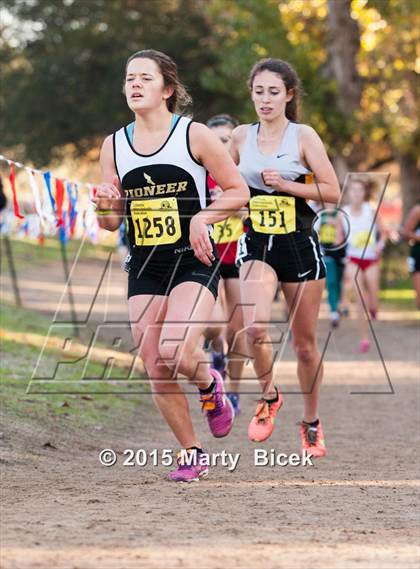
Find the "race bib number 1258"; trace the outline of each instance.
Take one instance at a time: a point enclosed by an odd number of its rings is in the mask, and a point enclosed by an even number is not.
[[[135,200],[131,202],[130,210],[134,227],[135,241],[136,245],[143,245],[148,246],[172,244],[178,241],[181,236],[181,232],[178,206],[176,198],[172,197],[168,198],[143,200]]]

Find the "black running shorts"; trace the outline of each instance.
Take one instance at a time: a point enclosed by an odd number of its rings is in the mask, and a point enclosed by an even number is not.
[[[141,261],[131,259],[128,264],[128,298],[137,295],[153,295],[168,296],[175,287],[184,282],[196,282],[209,289],[216,300],[217,296],[218,286],[220,277],[219,260],[215,246],[213,250],[215,260],[211,267],[206,266],[195,257],[192,251],[176,255],[173,253],[156,255]]]
[[[228,279],[238,279],[239,277],[239,271],[238,267],[234,264],[227,264],[221,263],[220,266],[220,274],[221,278],[225,280]]]
[[[322,279],[327,274],[317,234],[309,229],[282,235],[265,235],[250,231],[241,236],[238,242],[236,262],[238,267],[248,261],[256,260],[263,261],[273,268],[280,282],[299,282]]]

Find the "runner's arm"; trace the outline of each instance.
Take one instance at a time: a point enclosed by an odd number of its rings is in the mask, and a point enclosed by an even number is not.
[[[243,207],[235,211],[230,215],[235,216],[242,218],[249,215],[248,207],[244,206]],[[214,196],[214,200],[221,196],[223,194],[223,190],[221,190],[219,186],[217,186],[211,190]]]
[[[386,229],[380,216],[378,212],[378,215],[376,219],[376,225],[378,230],[378,234],[379,238],[376,245],[377,251],[380,255],[385,247],[388,235]]]
[[[403,235],[405,239],[409,240],[413,240],[420,243],[420,234],[416,234],[415,229],[420,220],[420,205],[415,205],[411,210],[408,215],[403,228]]]
[[[247,130],[249,125],[240,125],[232,131],[232,136],[230,148],[230,153],[236,165],[238,165],[240,161],[240,153],[243,145],[245,141],[246,137]]]
[[[203,209],[192,218],[190,224],[190,242],[196,257],[206,265],[210,266],[214,260],[213,248],[208,231],[208,225],[223,220],[246,204],[249,200],[249,190],[245,182],[240,175],[231,157],[218,137],[207,127],[199,123],[192,123],[190,130],[190,145],[192,157],[204,166],[213,178],[218,186],[223,190],[223,194],[207,207]]]
[[[124,202],[122,198],[120,182],[115,168],[112,135],[110,135],[105,140],[102,146],[100,156],[100,162],[102,183],[96,189],[96,193],[93,201],[97,206],[96,212],[99,226],[109,231],[114,231],[118,229],[122,221]]]
[[[249,200],[250,195],[248,187],[239,172],[232,158],[219,139],[208,127],[199,123],[192,123],[191,128],[191,148],[193,155],[207,170],[223,192],[221,196],[216,198],[212,203],[198,214],[205,223],[210,224],[220,221],[233,214],[243,207]]]
[[[323,143],[316,131],[307,125],[301,125],[300,132],[300,141],[302,157],[315,177],[316,182],[308,184],[291,181],[283,179],[277,171],[271,170],[264,170],[263,175],[265,183],[279,191],[307,199],[311,199],[322,203],[329,202],[334,204],[338,203],[340,196],[340,188],[339,183],[332,165],[329,159]]]

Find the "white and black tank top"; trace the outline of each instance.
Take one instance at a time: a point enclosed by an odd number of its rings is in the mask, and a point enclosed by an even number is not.
[[[117,172],[120,179],[125,200],[126,227],[132,260],[140,260],[152,255],[184,253],[187,249],[191,251],[189,239],[189,227],[191,218],[209,203],[209,194],[206,181],[207,175],[206,169],[193,157],[189,144],[189,129],[192,122],[190,118],[180,116],[176,121],[166,141],[156,152],[148,155],[141,154],[134,149],[127,127],[123,127],[113,135],[114,157]]]
[[[293,196],[284,192],[279,192],[264,184],[262,171],[266,169],[277,170],[284,179],[304,183],[312,182],[312,173],[300,162],[299,141],[299,124],[289,122],[284,133],[282,140],[277,149],[273,154],[268,155],[261,153],[258,147],[257,138],[260,123],[254,123],[249,126],[244,146],[240,154],[239,170],[249,186],[251,197],[249,204],[251,232],[269,235],[283,235],[303,230],[310,230],[316,215],[304,198]]]

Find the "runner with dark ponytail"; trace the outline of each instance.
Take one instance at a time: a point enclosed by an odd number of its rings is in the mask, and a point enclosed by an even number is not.
[[[269,58],[257,62],[251,70],[248,84],[258,119],[255,124],[238,126],[233,133],[231,152],[250,189],[251,197],[249,204],[250,229],[238,241],[237,263],[240,268],[240,281],[244,323],[248,339],[248,348],[262,391],[262,396],[248,430],[249,439],[260,443],[271,436],[276,416],[282,404],[282,397],[273,381],[273,351],[268,331],[272,303],[280,281],[288,307],[294,346],[298,361],[298,376],[304,400],[304,409],[301,433],[302,448],[316,456],[323,456],[326,452],[322,428],[318,415],[319,394],[322,377],[322,363],[316,340],[316,329],[320,304],[324,287],[325,268],[317,235],[312,228],[316,213],[307,205],[307,200],[337,203],[340,191],[338,181],[321,140],[311,127],[298,123],[299,100],[302,90],[298,75],[291,65],[285,61]]]

